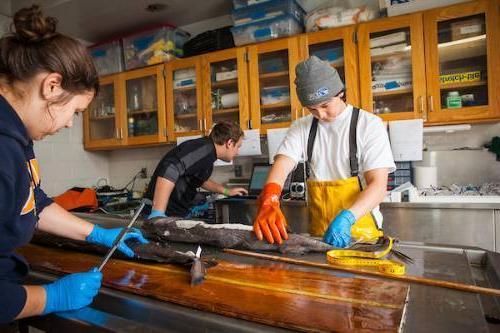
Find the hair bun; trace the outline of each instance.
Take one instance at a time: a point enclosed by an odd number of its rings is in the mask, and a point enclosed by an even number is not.
[[[15,29],[15,34],[18,39],[29,42],[36,42],[50,38],[56,34],[57,19],[52,17],[44,17],[42,11],[38,5],[33,5],[33,6],[19,10],[14,16],[13,20]]]

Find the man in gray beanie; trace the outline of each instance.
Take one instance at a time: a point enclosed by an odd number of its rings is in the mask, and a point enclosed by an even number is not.
[[[283,239],[287,239],[286,220],[280,209],[279,200],[283,185],[288,175],[302,159],[306,161],[307,171],[307,192],[310,214],[309,231],[312,236],[323,236],[324,241],[337,247],[348,247],[352,240],[375,241],[382,235],[382,217],[378,209],[378,205],[386,195],[388,173],[393,172],[395,168],[386,128],[379,117],[345,103],[345,87],[336,69],[327,62],[313,56],[296,66],[296,91],[301,103],[311,114],[294,121],[277,152],[274,163],[259,199],[259,212],[254,224],[254,230],[259,240],[265,237],[268,242],[281,244]]]

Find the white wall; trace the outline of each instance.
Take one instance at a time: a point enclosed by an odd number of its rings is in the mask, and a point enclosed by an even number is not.
[[[42,187],[48,195],[53,196],[60,194],[74,186],[80,186],[89,187],[94,186],[100,177],[104,177],[109,179],[109,152],[88,152],[83,149],[83,119],[81,116],[75,119],[72,129],[63,129],[58,134],[46,138],[42,141],[36,141],[34,147],[36,156],[39,162],[41,171]]]

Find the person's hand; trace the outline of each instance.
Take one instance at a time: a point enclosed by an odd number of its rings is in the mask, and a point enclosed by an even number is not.
[[[202,216],[210,207],[210,205],[208,201],[204,203],[193,207],[192,207],[186,217],[189,218]]]
[[[342,210],[331,223],[328,228],[324,235],[323,240],[327,243],[336,247],[340,248],[344,248],[350,245],[351,237],[351,227],[356,221],[356,219],[352,212],[348,210]]]
[[[159,217],[163,217],[161,218],[167,217],[165,213],[165,212],[159,210],[153,209],[152,208],[151,212],[147,218],[148,220],[154,218]]]
[[[91,304],[94,298],[98,293],[100,286],[101,288],[102,273],[97,270],[97,268],[94,268],[88,272],[76,273],[68,275],[52,283],[43,286],[46,292],[46,302],[43,314],[62,311],[76,310]]]
[[[108,229],[102,228],[95,224],[92,232],[86,237],[86,241],[96,244],[101,245],[108,247],[112,246],[114,241],[119,235],[123,228],[118,228]],[[118,249],[123,253],[129,257],[134,257],[134,252],[126,245],[125,241],[130,239],[134,239],[139,242],[143,244],[149,243],[143,236],[140,230],[133,228],[127,233],[119,244]]]
[[[281,186],[275,183],[267,183],[264,187],[259,198],[260,205],[258,214],[254,224],[253,229],[258,239],[262,240],[264,236],[268,242],[272,244],[276,241],[278,244],[282,244],[283,239],[288,239],[286,228],[287,222],[281,210],[279,201],[281,193]]]
[[[248,192],[245,188],[237,187],[238,188],[234,188],[228,189],[227,194],[228,192],[228,196],[236,196],[247,195],[248,193]]]

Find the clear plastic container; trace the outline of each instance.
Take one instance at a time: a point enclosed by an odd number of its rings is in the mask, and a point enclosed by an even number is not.
[[[124,70],[124,64],[122,48],[120,40],[115,40],[108,42],[94,45],[89,48],[89,51],[93,59],[96,68],[99,75],[101,76],[120,72]]]
[[[292,16],[290,15],[285,15],[270,19],[233,27],[231,30],[234,39],[235,45],[239,46],[258,42],[278,38],[299,34],[303,32],[303,25]]]
[[[265,87],[261,89],[261,105],[269,105],[281,103],[286,103],[290,102],[290,92],[288,86],[273,86],[269,87]]]
[[[253,5],[270,1],[271,0],[233,0],[233,5],[234,9],[237,9]]]
[[[125,66],[127,70],[172,60],[183,55],[183,45],[188,40],[190,35],[186,32],[169,26],[164,26],[159,28],[145,31],[127,36],[123,40],[123,46]]]
[[[233,10],[232,14],[232,18],[235,26],[237,26],[269,19],[285,15],[291,15],[301,24],[303,24],[305,12],[295,0],[270,0],[262,3]]]

